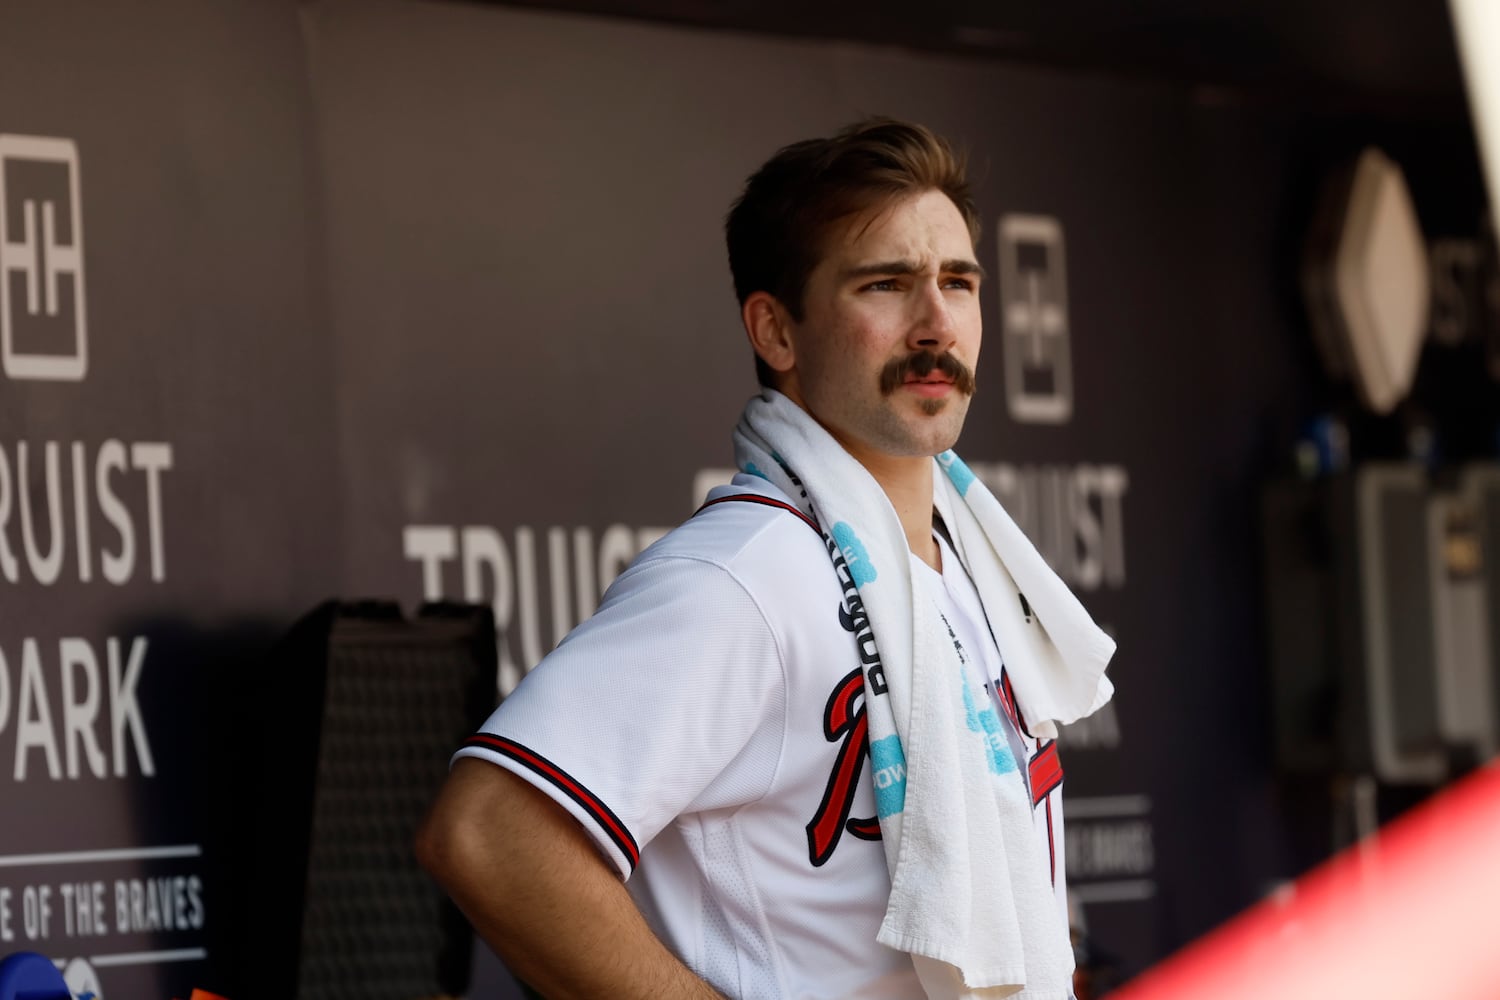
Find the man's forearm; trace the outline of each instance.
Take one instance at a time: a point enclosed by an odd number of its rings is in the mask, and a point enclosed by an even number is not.
[[[702,1000],[722,997],[686,967],[654,936],[622,883],[571,815],[524,781],[483,760],[459,759],[418,838],[419,859],[461,908],[480,935],[519,977],[550,1000],[597,997]]]

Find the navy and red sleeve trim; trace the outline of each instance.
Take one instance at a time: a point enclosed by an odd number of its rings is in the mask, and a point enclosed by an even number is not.
[[[711,506],[728,502],[744,502],[755,503],[783,510],[793,514],[799,518],[822,537],[823,533],[815,521],[810,518],[795,506],[769,497],[751,493],[743,493],[726,496],[705,502],[695,513],[699,513]]]
[[[464,741],[463,747],[482,749],[497,753],[523,766],[545,779],[582,808],[625,856],[632,872],[639,863],[640,850],[633,836],[615,813],[583,785],[561,768],[540,754],[512,740],[487,733],[477,733]]]

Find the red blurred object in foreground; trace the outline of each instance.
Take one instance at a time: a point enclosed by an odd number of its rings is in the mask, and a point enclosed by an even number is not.
[[[1496,1000],[1500,994],[1500,818],[1500,767],[1492,763],[1299,881],[1289,898],[1264,902],[1110,994],[1110,1000],[1343,1000]]]

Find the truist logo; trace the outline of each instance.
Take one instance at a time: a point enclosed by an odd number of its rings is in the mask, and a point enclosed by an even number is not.
[[[84,297],[83,248],[78,156],[75,144],[69,139],[0,134],[0,356],[6,376],[17,379],[82,381],[87,371],[87,341]]]
[[[1073,390],[1063,232],[1057,218],[1035,215],[1005,215],[999,221],[1000,291],[1004,331],[1003,343],[1007,405],[1012,418],[1024,423],[1066,423],[1072,417]]]

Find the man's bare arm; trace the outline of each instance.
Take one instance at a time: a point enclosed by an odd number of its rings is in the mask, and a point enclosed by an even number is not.
[[[502,768],[481,760],[462,758],[457,761],[416,839],[418,859],[455,901],[479,933],[514,973],[550,1000],[597,997],[702,1000],[721,996],[684,966],[652,933],[617,875],[573,817],[544,794]]]

